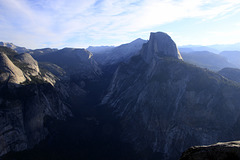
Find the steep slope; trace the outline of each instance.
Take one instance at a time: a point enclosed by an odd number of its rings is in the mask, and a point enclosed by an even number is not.
[[[68,116],[72,115],[68,105],[65,103],[68,98],[63,89],[59,88],[60,84],[54,86],[56,82],[56,77],[49,72],[41,73],[37,62],[28,54],[17,55],[13,50],[6,48],[1,48],[0,59],[1,78],[0,85],[0,152],[0,156],[11,151],[19,151],[31,148],[36,144],[37,144],[47,136],[48,130],[45,125],[46,119],[64,119]]]
[[[181,160],[204,160],[208,159],[227,160],[236,160],[240,159],[240,141],[234,141],[230,142],[221,142],[216,144],[204,146],[198,146],[192,147],[185,151],[182,155],[180,159]]]
[[[106,50],[104,50],[100,52],[93,52],[94,57],[99,64],[104,65],[111,65],[116,64],[120,62],[124,62],[127,61],[139,51],[144,43],[148,42],[147,41],[139,38],[129,43],[121,45],[117,47]]]
[[[135,145],[135,149],[140,152],[143,152],[150,149],[154,152],[158,152],[160,159],[177,159],[184,150],[191,146],[196,145],[215,143],[220,140],[229,140],[235,138],[240,138],[239,129],[235,127],[239,124],[240,108],[239,109],[240,102],[239,98],[240,94],[240,86],[232,84],[231,82],[219,75],[209,71],[184,63],[173,40],[164,33],[151,33],[150,39],[148,43],[143,45],[139,55],[132,57],[129,63],[124,63],[120,65],[115,73],[107,95],[103,99],[102,103],[113,109],[115,114],[119,117],[123,130],[122,137],[126,142],[130,142]]]
[[[234,68],[223,68],[223,69],[218,72],[218,73],[227,78],[233,81],[240,83],[240,69]]]
[[[6,154],[11,151],[19,151],[31,148],[36,144],[37,144],[47,136],[48,131],[45,125],[46,118],[49,117],[56,119],[64,119],[71,114],[68,106],[63,102],[64,98],[61,93],[60,93],[49,84],[47,82],[42,84],[32,84],[16,87],[10,87],[1,84],[0,93],[0,115],[1,113],[0,120],[0,155]]]
[[[213,53],[206,51],[196,51],[198,52],[182,53],[181,51],[182,58],[183,56],[184,61],[198,66],[203,68],[207,68],[213,71],[218,71],[226,67],[234,67],[236,66],[228,62],[227,58],[224,57],[218,54]]]
[[[160,59],[164,57],[171,57],[182,60],[181,54],[180,53],[174,42],[171,38],[171,37],[166,34],[167,33],[160,32],[156,32],[158,33],[152,33],[150,34],[150,38],[147,44],[148,45],[145,45],[142,50],[141,55],[146,62],[149,63],[155,62],[158,59]]]
[[[33,58],[30,54],[26,53],[22,53],[24,54],[21,54],[17,56],[16,55],[16,59],[17,59],[19,63],[23,63],[25,66],[27,71],[27,75],[29,75],[36,76],[40,74],[40,70],[38,64],[38,62],[34,59]]]

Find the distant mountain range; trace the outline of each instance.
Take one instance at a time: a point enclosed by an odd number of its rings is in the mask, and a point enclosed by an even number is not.
[[[239,64],[240,58],[240,42],[235,44],[225,45],[208,45],[210,46],[193,45],[179,46],[179,50],[183,57],[186,62],[190,63],[203,68],[207,68],[213,71],[218,71],[226,67],[236,68],[240,68],[240,62]],[[122,61],[128,61],[130,57],[137,53],[141,48],[142,45],[148,41],[139,38],[131,42],[116,47],[114,46],[90,46],[86,49],[93,54],[95,60],[100,64],[116,64]],[[32,55],[36,58],[47,53],[51,53],[57,51],[58,49],[47,48],[31,50],[24,47],[20,47],[15,45],[11,43],[0,42],[0,46],[5,46],[10,48],[14,50],[19,53],[28,53]]]
[[[189,53],[182,52],[181,54],[185,62],[187,62],[203,68],[207,68],[210,70],[214,71],[218,71],[224,68],[229,67],[233,68],[237,68],[238,66],[233,63],[229,62],[227,58],[225,56],[218,54],[213,53],[208,51],[195,51],[191,52],[187,52]]]
[[[142,159],[147,160],[159,159],[166,160],[174,160],[179,159],[181,155],[187,148],[197,145],[208,145],[222,141],[236,140],[240,138],[240,82],[239,59],[239,51],[224,51],[216,55],[216,51],[222,51],[220,46],[188,46],[178,48],[170,36],[162,32],[155,32],[150,34],[149,41],[137,39],[129,43],[115,47],[111,46],[90,47],[86,49],[72,48],[54,49],[48,48],[32,50],[16,46],[10,43],[1,43],[0,52],[0,160],[19,160],[32,159],[47,160],[56,159],[63,160],[67,159],[76,160],[80,159],[91,160],[99,159],[132,160]],[[225,46],[221,47],[227,50],[231,47],[237,49],[235,45]]]
[[[19,53],[23,53],[29,51],[29,49],[24,48],[26,47],[21,47],[17,46],[12,43],[4,42],[0,42],[0,46],[2,46],[10,48],[14,50]]]
[[[221,44],[202,46],[204,45],[186,45],[180,46],[178,47],[180,52],[185,52],[185,53],[189,52],[198,51],[208,51],[214,53],[219,53],[225,51],[240,51],[240,43],[236,43],[236,44]],[[87,48],[86,49],[93,53],[102,53],[107,52],[116,47],[114,46],[90,46]],[[18,53],[22,53],[27,52],[32,50],[24,47],[20,47],[15,45],[12,43],[4,42],[0,42],[0,46],[3,46],[8,47],[18,52]],[[135,40],[137,44],[138,43],[142,43],[140,42],[143,41],[146,43],[148,41],[139,38]]]
[[[219,53],[223,51],[240,51],[240,43],[235,43],[237,44],[219,45],[221,44],[217,45],[210,45],[206,46],[196,45],[190,45],[180,46],[179,48],[180,52],[184,52],[201,51],[207,51],[215,53]]]
[[[105,46],[99,47],[89,47],[86,49],[93,53],[95,60],[100,64],[115,64],[121,62],[125,62],[129,60],[132,56],[138,53],[138,52],[141,48],[143,44],[147,42],[148,41],[139,38],[129,43],[125,44],[116,47],[108,46],[110,47]]]

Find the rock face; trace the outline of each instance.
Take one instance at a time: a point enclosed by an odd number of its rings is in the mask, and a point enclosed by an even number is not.
[[[172,39],[170,39],[172,38],[165,33],[161,32],[157,32],[155,33],[151,33],[150,36],[149,43],[148,41],[146,50],[142,51],[141,54],[142,55],[144,60],[148,63],[150,63],[154,60],[158,58],[165,57],[173,57],[177,59],[182,59],[181,55],[178,50],[175,43]]]
[[[189,147],[195,145],[207,144],[234,138],[239,138],[239,128],[236,128],[239,122],[240,110],[239,106],[240,86],[236,85],[219,75],[209,71],[187,64],[183,62],[176,46],[169,36],[163,33],[152,33],[149,42],[142,47],[139,55],[132,57],[129,63],[124,63],[120,65],[115,73],[108,92],[104,98],[102,103],[112,108],[119,118],[121,122],[123,130],[122,136],[125,141],[130,142],[135,145],[136,150],[143,152],[149,148],[162,155],[161,159],[178,159],[183,151]]]
[[[12,83],[19,84],[25,81],[26,79],[22,71],[12,63],[12,61],[8,58],[6,54],[2,53],[0,53],[0,68],[1,72],[0,77],[0,81],[1,83],[6,82]]]
[[[51,82],[55,80],[54,77],[47,77],[47,75],[52,75],[50,72],[40,73],[38,63],[28,54],[17,55],[14,51],[6,48],[0,48],[3,52],[0,53],[0,71],[1,69],[0,78],[1,78],[0,85],[0,152],[0,156],[11,151],[19,151],[31,148],[45,138],[48,133],[48,131],[44,124],[47,117],[58,119],[64,119],[68,116],[71,116],[71,111],[65,101],[68,97],[61,89],[54,86]],[[11,57],[11,60],[7,57]]]
[[[28,75],[37,76],[40,72],[40,68],[39,70],[38,62],[34,59],[33,58],[30,54],[26,53],[23,53],[16,57],[20,62],[21,63],[25,64],[28,69],[27,75],[28,73]]]
[[[31,85],[7,88],[9,87],[1,85],[0,92],[1,90],[0,99],[0,142],[1,140],[0,149],[0,156],[7,153],[11,151],[19,151],[31,148],[36,144],[37,144],[47,136],[48,131],[44,124],[47,117],[59,119],[64,119],[71,114],[69,108],[63,101],[64,97],[53,88],[50,84],[46,84],[36,85],[33,84]]]
[[[238,141],[233,141],[231,142],[223,142],[211,145],[202,146],[198,146],[192,147],[185,151],[182,155],[180,159],[181,160],[208,160],[212,159],[223,160],[236,160],[240,159],[240,142]]]

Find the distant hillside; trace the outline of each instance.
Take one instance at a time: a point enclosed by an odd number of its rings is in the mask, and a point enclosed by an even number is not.
[[[117,47],[111,48],[104,48],[106,49],[101,51],[100,53],[99,49],[97,53],[95,48],[95,52],[93,52],[94,59],[100,64],[104,65],[107,64],[115,64],[119,62],[123,62],[128,60],[134,55],[138,53],[138,52],[141,48],[143,44],[147,42],[148,41],[139,38],[129,43],[121,45]],[[89,49],[92,50],[94,49]]]
[[[93,53],[94,54],[102,54],[106,52],[108,52],[115,48],[114,46],[90,46],[86,49],[89,51]]]
[[[221,45],[214,45],[208,46],[215,49],[216,49],[220,51],[232,50],[236,50],[240,51],[240,43],[237,43],[233,44],[229,44],[223,45],[225,44]]]
[[[240,68],[240,51],[224,51],[220,53],[220,55],[226,57],[227,58],[229,62],[233,64],[239,68]]]
[[[237,44],[228,44],[224,45],[224,44],[209,45],[205,46],[201,45],[189,45],[179,46],[179,50],[184,52],[199,51],[207,51],[215,53],[219,53],[223,51],[240,51],[240,43],[235,43]]]
[[[217,49],[213,48],[212,48],[209,46],[194,45],[187,45],[185,46],[180,46],[179,49],[180,52],[185,52],[200,51],[206,51],[214,53],[219,53],[219,51]]]
[[[92,53],[91,53],[85,49],[65,48],[63,49],[49,52],[44,54],[32,54],[35,59],[41,62],[46,62],[54,64],[64,69],[68,76],[75,75],[81,75],[81,78],[94,79],[100,75],[102,74],[101,70],[98,66],[94,59],[92,57]]]
[[[35,57],[37,57],[50,53],[57,51],[59,49],[46,48],[41,49],[29,50],[28,53]]]
[[[185,53],[181,53],[184,60],[186,62],[193,64],[202,68],[207,68],[214,71],[218,71],[226,67],[234,67],[236,66],[228,62],[227,58],[224,57],[218,54],[216,54],[206,51],[197,51],[195,52]]]
[[[223,69],[218,72],[218,73],[227,78],[233,81],[240,83],[240,69],[234,68],[223,68]]]

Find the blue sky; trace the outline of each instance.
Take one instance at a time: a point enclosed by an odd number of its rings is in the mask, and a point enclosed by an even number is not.
[[[178,46],[191,44],[196,45],[229,44],[240,42],[240,0],[0,0],[0,41],[11,42],[17,45],[29,48],[40,48],[49,47],[53,48],[74,47],[84,47],[102,45],[118,45],[129,42],[138,38],[148,39],[150,32],[162,31],[168,33],[177,44]]]

